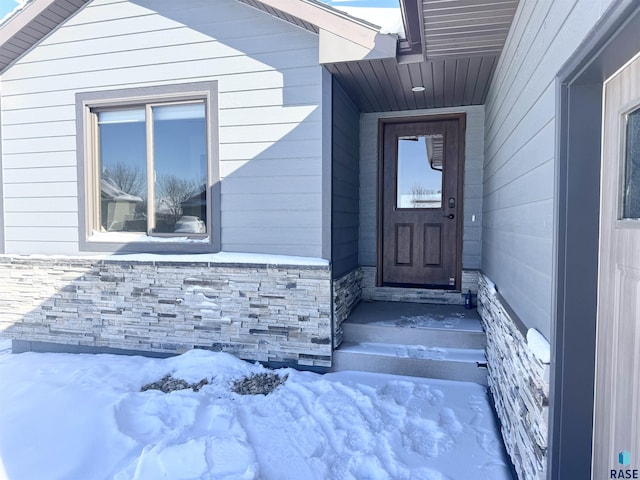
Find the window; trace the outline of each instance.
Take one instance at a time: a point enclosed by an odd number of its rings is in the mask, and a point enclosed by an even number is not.
[[[213,107],[215,82],[168,87],[156,87],[77,95],[77,106],[82,140],[79,148],[80,180],[84,187],[84,197],[80,199],[80,243],[83,250],[161,251],[169,250],[192,251],[219,251],[219,206],[217,161],[212,158],[216,111]]]
[[[436,135],[416,136],[402,136],[397,138],[397,149],[396,200],[396,208],[403,209],[440,209],[442,204],[443,167],[444,151],[444,137],[441,133]]]
[[[640,219],[640,108],[626,115],[626,134],[623,176],[623,189],[622,198],[623,202],[622,215],[622,219]]]

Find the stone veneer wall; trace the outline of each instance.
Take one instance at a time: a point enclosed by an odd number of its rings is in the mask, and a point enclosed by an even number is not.
[[[327,367],[331,365],[331,274],[329,266],[282,266],[194,262],[103,260],[76,258],[1,256],[0,261],[0,331],[16,340],[176,354],[195,348],[229,352],[241,358],[266,362],[285,362],[299,365]]]
[[[343,330],[342,325],[362,298],[362,270],[358,268],[333,281],[333,301],[334,335],[334,348],[336,348],[342,343],[343,337]]]
[[[502,426],[502,433],[507,451],[521,480],[541,480],[546,478],[549,380],[549,364],[542,363],[527,346],[526,331],[524,335],[514,322],[515,316],[501,300],[492,283],[481,274],[479,283],[478,308],[487,336],[486,354],[488,363],[488,382]]]
[[[462,275],[462,285],[461,292],[437,289],[382,287],[376,287],[376,267],[361,267],[362,273],[362,299],[369,301],[391,301],[421,303],[448,304],[455,305],[464,305],[464,297],[462,294],[470,290],[474,293],[477,293],[478,283],[478,272],[474,270],[463,270]]]

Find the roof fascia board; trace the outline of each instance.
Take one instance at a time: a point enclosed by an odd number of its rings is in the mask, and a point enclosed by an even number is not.
[[[390,35],[376,34],[369,45],[363,45],[342,36],[320,28],[319,37],[319,63],[323,65],[326,64],[365,60],[369,60],[389,58],[395,58],[397,49],[397,40],[395,36]]]
[[[421,8],[422,4],[421,0],[400,0],[400,7],[405,28],[405,39],[400,41],[399,52],[402,55],[414,56],[418,55],[422,57],[420,61],[424,60],[424,38],[423,17]]]
[[[263,4],[291,15],[305,21],[318,26],[320,30],[320,64],[370,59],[389,58],[395,58],[397,51],[397,37],[393,35],[380,34],[378,27],[356,18],[352,17],[332,8],[319,3],[306,0],[293,1],[289,0],[258,0]]]

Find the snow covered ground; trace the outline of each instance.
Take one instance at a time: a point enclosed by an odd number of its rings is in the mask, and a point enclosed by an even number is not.
[[[7,341],[0,343],[0,479],[18,480],[169,479],[340,479],[511,480],[485,389],[475,384],[351,372],[322,375],[286,369],[275,372],[289,377],[284,384],[268,395],[237,395],[230,388],[234,381],[266,369],[224,354],[195,350],[169,360],[107,355],[9,354]],[[168,373],[192,383],[207,378],[210,382],[198,391],[182,390],[166,394],[156,390],[140,391],[143,385],[159,380]]]

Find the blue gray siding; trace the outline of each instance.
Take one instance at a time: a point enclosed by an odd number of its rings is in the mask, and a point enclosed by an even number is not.
[[[485,147],[482,250],[482,269],[495,284],[503,297],[527,326],[537,328],[549,339],[552,295],[552,269],[556,111],[556,94],[555,77],[563,64],[612,2],[608,0],[597,2],[578,0],[557,2],[530,0],[521,0],[486,101]]]
[[[333,85],[332,110],[333,114],[332,129],[332,247],[332,270],[334,279],[358,267],[359,195],[359,149],[360,113],[339,83],[334,80]]]
[[[192,0],[94,0],[33,48],[2,75],[2,126],[4,154],[5,238],[7,253],[78,254],[78,228],[75,93],[215,80],[219,86],[219,149],[221,188],[221,241],[223,250],[321,257],[323,223],[322,68],[318,64],[318,36],[233,0],[200,1]]]

